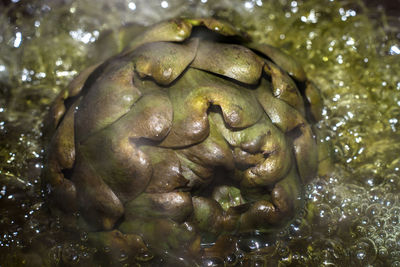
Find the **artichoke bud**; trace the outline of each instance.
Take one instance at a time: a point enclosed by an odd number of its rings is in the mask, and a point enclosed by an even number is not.
[[[226,22],[210,18],[196,19],[175,19],[129,32],[135,34],[121,53],[84,71],[57,97],[47,123],[56,129],[49,145],[46,169],[44,173],[45,183],[51,187],[49,198],[53,208],[69,214],[79,210],[91,231],[121,230],[119,241],[112,241],[112,234],[102,236],[108,244],[118,243],[118,247],[129,243],[124,235],[139,235],[155,249],[178,249],[180,245],[190,243],[191,252],[198,250],[200,236],[208,233],[217,237],[221,234],[270,229],[284,224],[290,220],[301,205],[302,188],[316,173],[318,161],[316,142],[310,123],[321,116],[321,99],[318,89],[310,82],[301,66],[287,54],[269,44],[255,44],[247,35]],[[166,237],[161,237],[155,223],[142,225],[153,219],[170,232]],[[191,225],[190,230],[183,225]]]

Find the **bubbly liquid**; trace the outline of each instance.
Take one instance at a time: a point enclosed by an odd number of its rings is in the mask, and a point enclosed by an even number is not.
[[[249,261],[258,266],[268,265],[295,266],[400,266],[400,116],[400,31],[398,18],[388,17],[381,9],[368,10],[359,1],[315,0],[300,1],[280,0],[218,0],[117,0],[21,1],[15,0],[13,4],[0,9],[0,231],[0,266],[31,265],[86,265],[94,260],[94,255],[107,254],[107,248],[98,253],[86,243],[86,233],[64,233],[58,221],[50,218],[44,206],[44,199],[40,183],[40,173],[43,166],[44,147],[41,140],[43,118],[56,94],[82,69],[97,60],[92,47],[102,31],[133,22],[149,25],[162,20],[180,15],[197,17],[215,15],[239,25],[256,39],[280,47],[302,63],[308,75],[321,89],[324,100],[323,120],[317,125],[321,132],[320,141],[331,143],[334,169],[326,175],[317,178],[307,186],[305,209],[296,220],[280,232],[276,238],[267,240],[261,236],[242,238],[236,255],[238,264]],[[138,261],[143,265],[156,265],[155,260],[146,263],[137,259],[129,259],[122,252],[118,264],[122,265]]]

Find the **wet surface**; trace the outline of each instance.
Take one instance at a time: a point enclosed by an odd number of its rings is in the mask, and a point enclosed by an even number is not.
[[[323,120],[317,125],[321,132],[320,141],[331,145],[334,168],[316,179],[307,186],[306,207],[295,221],[273,238],[257,235],[239,238],[236,254],[225,260],[245,264],[281,264],[285,266],[390,266],[400,266],[400,200],[398,194],[400,190],[400,64],[400,40],[399,19],[389,4],[380,4],[389,7],[389,12],[375,7],[375,3],[369,2],[370,11],[361,2],[324,0],[296,1],[206,1],[140,1],[15,1],[1,1],[0,8],[0,248],[0,266],[87,265],[96,260],[104,265],[121,265],[139,262],[143,265],[156,265],[161,261],[157,258],[129,259],[123,253],[111,259],[107,248],[99,252],[87,245],[87,233],[62,231],[58,219],[49,215],[45,203],[45,193],[41,191],[40,174],[45,153],[42,137],[43,119],[52,101],[60,90],[79,72],[98,58],[100,52],[113,54],[113,50],[93,50],[93,44],[105,30],[114,29],[131,22],[149,25],[161,20],[179,15],[203,16],[214,15],[227,19],[247,30],[258,40],[282,47],[302,63],[308,75],[322,90],[325,106]]]

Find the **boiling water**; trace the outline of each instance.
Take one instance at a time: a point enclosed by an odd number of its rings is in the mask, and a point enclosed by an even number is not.
[[[41,265],[89,265],[99,255],[103,255],[107,267],[107,250],[100,252],[88,246],[86,233],[64,233],[58,220],[49,217],[40,186],[40,173],[43,166],[44,148],[41,139],[43,118],[56,94],[82,69],[97,60],[92,48],[101,32],[132,22],[149,25],[164,19],[180,15],[193,16],[218,16],[228,20],[248,31],[255,39],[279,46],[302,62],[307,74],[322,90],[325,105],[323,120],[316,126],[321,129],[320,141],[331,145],[334,168],[309,184],[306,191],[306,206],[299,218],[279,233],[275,239],[266,240],[260,236],[243,238],[240,245],[243,249],[237,251],[238,263],[248,262],[256,266],[346,266],[400,266],[400,102],[400,31],[398,18],[389,17],[380,9],[368,10],[358,1],[316,0],[305,1],[289,0],[269,1],[265,0],[241,1],[184,0],[152,1],[138,0],[24,1],[14,0],[6,7],[0,6],[0,128],[0,266]],[[128,258],[122,253],[115,265],[138,263],[142,265],[157,265],[157,258],[148,262]]]

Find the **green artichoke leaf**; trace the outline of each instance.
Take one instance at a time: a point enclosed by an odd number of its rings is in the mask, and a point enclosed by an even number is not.
[[[208,137],[202,142],[188,147],[181,150],[180,154],[184,155],[186,158],[194,163],[202,166],[206,168],[211,168],[219,166],[223,167],[227,170],[234,170],[234,161],[233,157],[232,152],[228,144],[220,133],[218,132],[217,127],[212,120],[209,120],[210,128],[210,132]]]
[[[196,57],[191,65],[192,67],[212,72],[217,74],[222,75],[237,81],[249,84],[257,84],[261,75],[263,64],[262,60],[254,53],[249,49],[241,45],[229,44],[225,44],[202,40],[199,43],[198,51]]]
[[[97,63],[88,67],[85,69],[80,73],[70,82],[66,88],[68,97],[73,97],[78,95],[82,90],[88,77],[99,67],[101,63]]]
[[[74,124],[75,118],[74,116],[76,107],[79,105],[80,99],[78,99],[70,108],[65,115],[63,119],[57,129],[51,141],[49,155],[49,162],[54,163],[59,165],[60,169],[72,169],[75,159],[75,137]]]
[[[239,221],[239,232],[245,232],[253,230],[251,229],[271,230],[271,227],[282,226],[292,218],[296,210],[300,207],[301,201],[301,186],[299,178],[296,172],[296,167],[291,167],[287,177],[276,183],[271,192],[271,199],[270,201],[262,199],[254,202],[247,211],[242,214]]]
[[[125,218],[128,220],[133,220],[137,218],[169,218],[176,222],[181,223],[185,221],[193,211],[192,198],[190,192],[168,192],[166,193],[143,193],[136,198],[132,200],[127,202],[125,206]]]
[[[133,234],[124,234],[119,231],[115,229],[111,231],[93,232],[88,233],[88,239],[89,243],[100,251],[104,250],[106,248],[110,250],[111,257],[118,258],[120,257],[121,253],[126,253],[128,257],[135,258],[140,258],[145,261],[153,258],[148,249],[139,235]]]
[[[81,142],[89,136],[97,131],[106,127],[114,122],[129,111],[134,103],[139,99],[142,94],[134,85],[132,80],[133,74],[133,63],[128,61],[114,60],[106,68],[103,75],[97,78],[91,88],[83,98],[75,114],[76,120],[76,138],[77,142]]]
[[[99,174],[96,167],[89,161],[85,160],[84,156],[79,153],[77,155],[77,159],[71,179],[77,188],[79,188],[78,195],[79,206],[83,216],[90,224],[91,230],[111,230],[119,218],[123,215],[124,209],[123,205],[117,196],[103,180]]]
[[[216,200],[221,206],[224,211],[226,211],[231,207],[239,206],[240,205],[245,203],[245,202],[241,194],[241,190],[239,188],[232,186],[222,185],[224,186],[219,186],[215,187],[212,194],[212,198]]]
[[[310,126],[308,125],[303,125],[299,127],[299,131],[301,132],[301,136],[295,139],[293,142],[295,154],[300,176],[302,180],[303,184],[307,184],[309,182],[314,178],[318,168],[318,150],[314,135]]]
[[[58,205],[63,211],[76,211],[78,206],[76,188],[73,182],[65,177],[62,171],[66,169],[72,169],[75,161],[74,116],[75,109],[79,103],[80,99],[78,99],[67,112],[57,129],[50,143],[48,154],[48,163],[46,167],[44,176],[45,182],[51,186],[51,198],[55,207]]]
[[[292,163],[288,147],[285,136],[273,125],[264,113],[263,116],[258,123],[250,127],[235,131],[231,131],[225,127],[220,114],[211,112],[210,117],[218,127],[219,131],[224,137],[229,144],[233,147],[246,148],[251,147],[250,151],[254,154],[260,154],[259,161],[249,168],[243,171],[243,175],[241,185],[245,187],[268,186],[282,179],[289,170]],[[238,165],[244,165],[249,161],[244,157],[245,162],[238,162]],[[250,161],[255,157],[250,154]]]
[[[193,60],[196,54],[198,43],[198,39],[191,39],[188,41],[183,43],[159,42],[147,43],[135,50],[132,54],[132,60],[134,63],[136,70],[141,78],[148,76],[153,78],[158,83],[162,85],[167,85],[174,81],[187,67]]]
[[[100,64],[96,64],[89,67],[84,70],[70,82],[66,88],[59,93],[50,109],[49,115],[47,116],[46,123],[47,124],[45,128],[50,127],[48,130],[56,129],[61,119],[64,115],[66,111],[66,108],[64,104],[64,101],[69,98],[76,96],[81,92],[84,85],[87,79],[90,75]]]
[[[224,216],[224,212],[220,204],[215,200],[210,198],[200,197],[193,197],[192,201],[194,209],[193,210],[193,214],[191,218],[191,222],[198,227],[200,231],[208,233],[217,234],[224,230],[224,224],[223,226]]]
[[[293,136],[293,143],[295,150],[295,156],[301,179],[305,184],[315,175],[318,164],[318,154],[316,142],[314,138],[312,130],[305,118],[295,109],[286,103],[275,98],[267,87],[263,85],[256,90],[256,94],[266,113],[275,125],[280,128],[283,132]]]
[[[162,41],[167,42],[181,42],[185,40],[190,36],[192,29],[192,24],[185,20],[177,18],[172,20],[164,21],[154,25],[131,41],[131,42],[124,51],[121,55],[126,55],[145,43],[158,42]]]
[[[144,219],[140,218],[140,219],[125,221],[119,226],[120,231],[124,233],[140,234],[143,238],[145,240],[151,244],[154,251],[160,255],[173,252],[173,255],[179,256],[179,255],[188,257],[188,254],[194,257],[198,256],[200,251],[200,236],[196,234],[195,229],[188,229],[185,224],[179,224],[170,219],[165,218],[163,219],[159,218]]]
[[[235,266],[239,264],[240,260],[233,254],[237,247],[237,237],[229,234],[224,234],[219,236],[212,247],[205,247],[204,252],[203,259],[211,259],[223,262],[225,260],[225,266]]]
[[[263,113],[263,111],[254,95],[247,93],[241,86],[206,72],[196,69],[190,68],[184,73],[186,74],[169,88],[169,95],[172,102],[174,113],[173,123],[171,131],[167,137],[160,145],[164,147],[182,147],[194,144],[202,141],[209,135],[209,125],[207,115],[207,111],[211,104],[222,107],[221,108],[225,122],[232,128],[242,128],[250,126],[256,123]]]
[[[305,95],[309,104],[310,104],[310,112],[312,116],[315,121],[318,121],[322,119],[322,108],[323,102],[320,91],[316,85],[312,82],[307,80],[306,84]]]
[[[253,49],[261,53],[271,59],[275,64],[279,66],[290,75],[300,82],[304,82],[307,78],[305,73],[301,65],[292,57],[288,55],[278,48],[267,44],[248,43],[248,46]]]
[[[181,163],[181,172],[184,178],[189,181],[185,188],[191,188],[191,189],[200,187],[210,183],[214,175],[213,168],[208,166],[206,167],[200,164],[196,163],[191,160],[184,154],[178,149],[176,153]]]
[[[93,43],[93,47],[92,51],[89,51],[90,55],[94,60],[102,62],[112,56],[122,51],[138,36],[148,29],[143,25],[135,23],[128,23],[117,29],[111,29],[101,32],[99,37],[97,41]]]
[[[153,146],[140,146],[141,150],[150,157],[151,163],[153,167],[153,171],[151,179],[147,187],[145,192],[150,193],[162,193],[171,192],[181,188],[185,188],[189,181],[182,174],[182,169],[181,162],[176,152],[176,151]]]
[[[200,18],[196,19],[186,19],[186,21],[190,23],[194,26],[204,26],[208,28],[208,29],[224,36],[239,37],[243,40],[250,40],[250,38],[246,33],[239,30],[232,26],[231,24],[221,20],[219,20],[212,18]]]
[[[279,67],[266,59],[266,63],[264,67],[264,71],[271,76],[272,80],[272,87],[274,96],[286,102],[290,105],[297,109],[302,115],[305,115],[305,109],[303,100],[302,96],[293,80]]]
[[[85,142],[81,143],[79,148],[84,154],[84,159],[96,168],[98,174],[117,195],[124,202],[136,197],[143,192],[150,180],[152,172],[151,163],[149,157],[139,147],[141,143],[146,139],[155,141],[163,139],[170,129],[172,118],[172,108],[171,103],[165,93],[160,91],[153,94],[148,94],[142,97],[132,108],[127,114],[106,128],[89,137]]]

